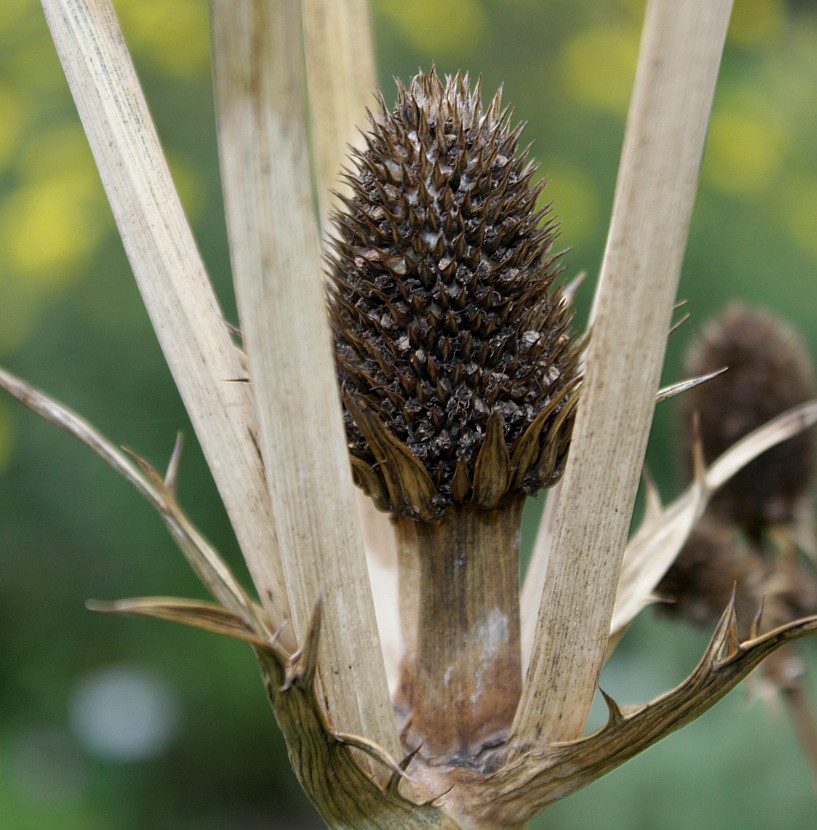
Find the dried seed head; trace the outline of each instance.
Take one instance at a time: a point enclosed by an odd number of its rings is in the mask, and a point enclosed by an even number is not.
[[[745,435],[791,407],[815,396],[814,376],[805,351],[796,333],[788,326],[767,311],[733,305],[706,327],[701,338],[689,352],[687,370],[698,376],[728,365],[728,371],[714,380],[695,388],[685,395],[683,417],[685,426],[691,424],[693,413],[698,412],[705,460],[709,463]],[[738,524],[755,537],[770,525],[791,520],[802,497],[809,491],[814,464],[814,433],[809,430],[768,451],[744,468],[714,497],[709,510],[723,519]]]
[[[694,528],[675,561],[656,588],[656,595],[667,601],[655,607],[666,616],[683,619],[698,626],[712,628],[719,619],[735,590],[737,619],[745,629],[752,620],[764,591],[765,566],[763,558],[732,527],[705,518]],[[743,639],[748,635],[748,629],[740,632]]]
[[[661,613],[707,628],[714,627],[735,591],[737,617],[741,639],[751,636],[751,624],[762,604],[763,610],[761,632],[813,613],[817,610],[817,574],[812,563],[793,556],[794,549],[786,542],[783,550],[777,549],[772,539],[765,539],[762,546],[743,534],[736,527],[707,515],[694,528],[678,556],[657,587],[656,594],[667,602],[655,606]]]
[[[548,209],[535,209],[544,184],[532,182],[537,166],[516,149],[522,126],[511,129],[498,92],[485,111],[480,102],[480,86],[470,89],[467,75],[440,80],[434,71],[414,77],[408,89],[398,82],[397,104],[390,112],[383,101],[362,152],[352,152],[353,170],[346,175],[353,194],[334,218],[337,238],[330,259],[330,305],[339,380],[342,384],[348,437],[356,479],[382,509],[417,519],[437,518],[452,502],[495,508],[509,491],[532,493],[555,482],[561,473],[570,435],[577,392],[577,349],[567,335],[571,312],[552,283],[561,269],[553,245],[558,231]]]

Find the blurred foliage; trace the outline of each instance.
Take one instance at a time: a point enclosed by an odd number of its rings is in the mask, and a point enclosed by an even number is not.
[[[91,454],[7,400],[0,398],[0,830],[138,828],[214,830],[319,826],[293,779],[249,654],[235,643],[153,622],[95,617],[84,610],[83,599],[158,594],[203,595],[151,510]],[[36,0],[4,0],[0,28],[0,361],[86,415],[115,441],[135,448],[159,465],[169,455],[177,429],[192,433],[144,312]],[[695,327],[732,297],[771,306],[801,329],[813,354],[817,354],[817,143],[817,3],[776,0],[737,0],[712,121],[680,292],[694,318],[670,339],[666,381],[681,378],[681,349]],[[450,0],[373,0],[381,81],[387,99],[392,95],[391,75],[406,78],[420,66],[482,75],[486,92],[502,84],[550,183],[545,192],[562,222],[568,274],[599,271],[643,9],[642,0]],[[535,826],[555,828],[803,828],[815,814],[814,795],[787,722],[777,722],[759,705],[746,712],[737,692],[705,718],[547,813]],[[207,9],[202,0],[118,0],[116,6],[200,246],[228,318],[235,316],[219,191],[209,72]],[[99,669],[122,663],[147,670],[169,689],[181,714],[179,729],[150,757],[127,760],[96,752],[70,715],[80,690]],[[645,617],[627,638],[602,678],[605,688],[624,702],[643,701],[679,681],[704,645],[702,635]],[[181,500],[205,532],[244,575],[237,548],[195,442],[189,439],[180,479]],[[667,498],[678,489],[672,403],[658,410],[648,463]],[[581,291],[579,316],[584,319],[593,285]]]

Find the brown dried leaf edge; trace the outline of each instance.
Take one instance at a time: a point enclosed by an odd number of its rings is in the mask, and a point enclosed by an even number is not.
[[[817,631],[817,615],[789,623],[761,636],[755,636],[760,621],[755,620],[749,640],[738,643],[734,597],[723,614],[706,649],[696,667],[680,685],[643,706],[628,707],[625,715],[616,702],[602,691],[608,706],[608,720],[604,727],[581,740],[547,747],[515,747],[515,758],[491,774],[480,776],[460,774],[461,786],[466,792],[459,792],[458,799],[468,799],[467,789],[479,788],[484,809],[479,817],[485,822],[484,826],[514,827],[528,820],[554,802],[590,783],[704,713],[731,690],[769,655],[789,642]]]
[[[399,793],[399,785],[413,758],[409,755],[399,764],[366,738],[335,733],[323,714],[316,685],[315,665],[320,633],[320,602],[316,606],[304,649],[290,656],[274,640],[255,633],[235,614],[214,604],[163,598],[147,598],[92,605],[95,610],[135,613],[180,622],[249,642],[256,651],[268,696],[288,746],[290,759],[299,781],[327,823],[334,828],[442,828],[452,830],[462,827],[446,810],[446,805],[482,826],[512,827],[525,822],[554,802],[585,786],[705,712],[747,676],[764,659],[786,643],[817,631],[817,616],[808,617],[738,643],[734,598],[726,609],[698,665],[678,687],[625,715],[615,701],[603,692],[610,713],[605,726],[585,739],[546,747],[516,747],[514,759],[487,773],[453,767],[439,772],[440,790],[451,789],[435,802],[416,804]],[[389,782],[384,789],[362,772],[348,748],[359,749],[392,771]]]
[[[214,603],[162,597],[121,600],[111,603],[93,602],[88,605],[93,610],[144,615],[187,624],[249,643],[255,651],[268,697],[287,744],[289,756],[297,778],[308,796],[330,827],[369,830],[381,828],[435,828],[439,830],[456,830],[461,826],[431,803],[416,804],[400,794],[398,788],[411,755],[400,764],[367,738],[337,733],[326,719],[320,704],[316,673],[321,621],[321,602],[315,606],[303,648],[290,656],[275,639],[255,631],[238,615]],[[383,788],[361,771],[349,748],[361,751],[392,771],[388,783]]]

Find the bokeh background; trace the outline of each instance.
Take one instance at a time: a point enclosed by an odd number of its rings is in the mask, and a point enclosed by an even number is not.
[[[264,698],[251,654],[238,644],[155,621],[95,616],[84,609],[84,599],[148,595],[204,596],[150,508],[94,455],[10,400],[0,396],[0,830],[209,830],[321,827],[289,771],[281,739]],[[180,429],[189,436],[179,482],[182,503],[239,573],[246,571],[143,309],[36,0],[3,0],[0,21],[0,362],[84,414],[112,439],[162,465]],[[706,319],[732,297],[771,307],[799,327],[813,356],[817,349],[817,3],[804,0],[737,0],[708,141],[681,288],[693,319],[671,338],[665,381],[680,380],[682,347]],[[591,276],[578,301],[583,321],[602,253],[643,11],[643,0],[373,0],[381,86],[391,99],[394,75],[406,78],[420,66],[482,74],[486,91],[503,85],[550,182],[546,192],[561,220],[569,275],[585,269]],[[543,815],[535,828],[775,828],[797,830],[815,825],[817,796],[786,719],[736,691],[699,721]],[[117,0],[116,6],[199,244],[228,317],[235,320],[218,178],[210,78],[207,9],[203,0]],[[678,682],[694,664],[706,635],[644,614],[605,671],[604,687],[622,702],[643,702]],[[681,490],[673,403],[659,407],[648,462],[666,499]]]

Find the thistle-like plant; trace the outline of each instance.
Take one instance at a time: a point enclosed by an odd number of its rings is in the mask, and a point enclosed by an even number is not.
[[[731,0],[650,0],[606,252],[599,280],[577,407],[576,347],[563,339],[569,310],[554,288],[553,230],[532,210],[537,191],[496,103],[484,109],[462,78],[441,83],[429,74],[398,96],[403,107],[376,122],[356,156],[346,211],[338,214],[329,329],[308,151],[311,126],[322,218],[329,214],[329,189],[374,83],[365,3],[262,0],[212,1],[213,52],[222,181],[244,350],[237,348],[224,324],[174,191],[113,10],[106,0],[43,0],[43,6],[143,296],[249,566],[260,602],[252,600],[181,511],[175,496],[176,455],[165,476],[141,459],[124,456],[78,416],[5,372],[0,381],[13,394],[87,443],[125,475],[154,505],[218,603],[144,598],[95,607],[160,616],[223,633],[252,644],[297,776],[328,825],[340,828],[518,828],[542,808],[598,777],[707,709],[775,648],[817,628],[813,616],[738,641],[733,605],[727,607],[698,666],[682,685],[644,706],[623,710],[609,698],[609,723],[590,736],[582,735],[601,665],[623,630],[649,598],[714,491],[752,457],[816,420],[817,404],[802,404],[749,436],[705,468],[699,462],[691,488],[666,509],[654,506],[628,545],[626,539],[656,395],[661,364]],[[359,483],[397,518],[404,657],[394,717],[380,643],[396,633],[377,629],[352,481],[352,465]],[[565,464],[520,594],[515,539],[521,495],[556,479]],[[365,532],[388,541],[389,528],[368,515]]]
[[[814,525],[810,500],[813,491],[814,435],[808,430],[767,451],[738,472],[713,498],[705,515],[692,532],[656,591],[666,601],[657,607],[667,615],[708,627],[714,624],[732,593],[738,610],[739,636],[746,637],[755,612],[762,606],[762,618],[752,624],[759,630],[767,630],[817,611],[817,571],[804,553],[814,556]],[[702,374],[728,364],[729,371],[708,385],[699,386],[685,396],[681,419],[686,450],[697,444],[705,460],[712,460],[728,447],[772,417],[815,396],[814,372],[797,331],[768,311],[734,304],[709,322],[688,352],[687,370]],[[806,665],[792,645],[778,651],[752,679],[755,691],[768,698],[779,696],[785,703],[813,771],[817,772],[817,729],[805,686]]]

